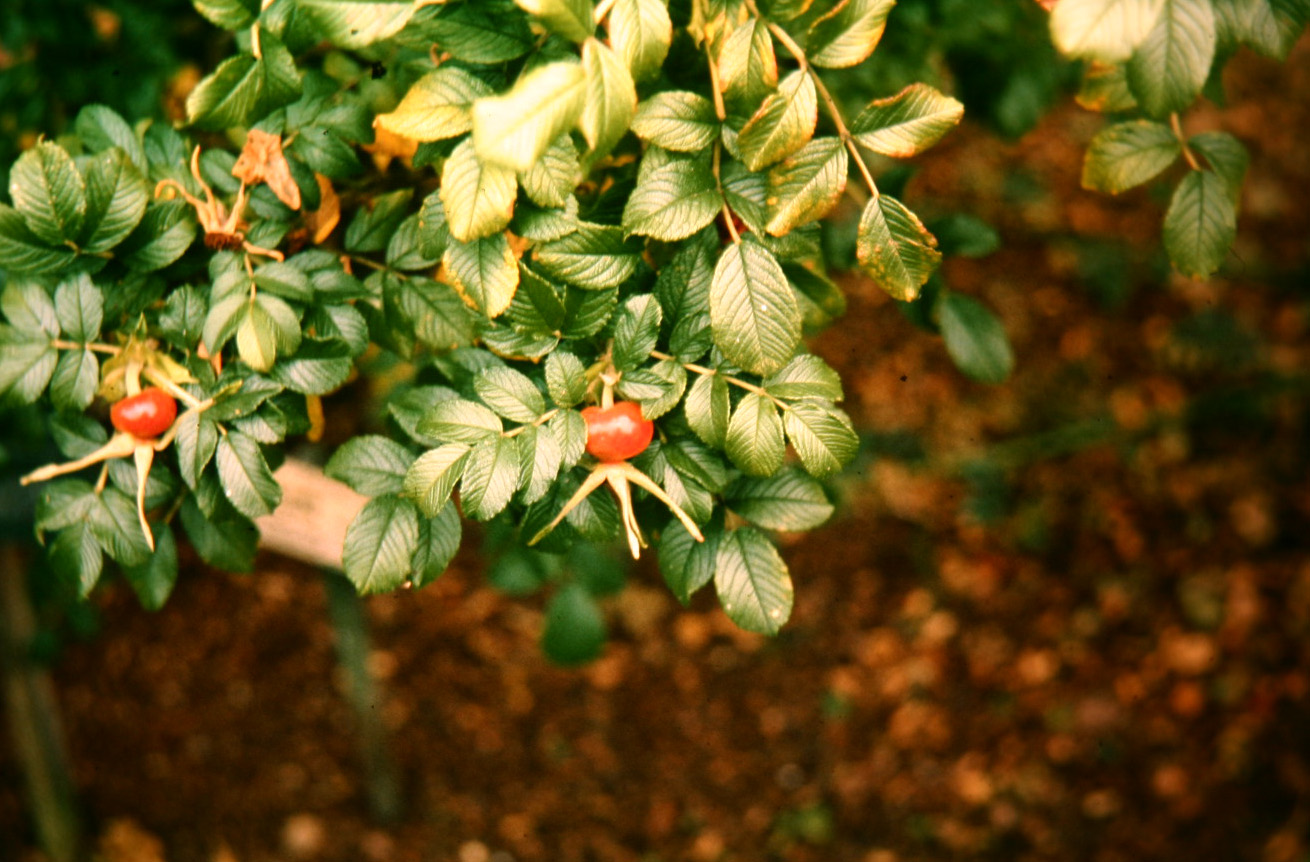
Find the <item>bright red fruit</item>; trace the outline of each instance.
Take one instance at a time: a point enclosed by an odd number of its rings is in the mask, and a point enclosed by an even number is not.
[[[642,416],[640,406],[634,402],[619,402],[608,408],[592,406],[581,411],[587,426],[586,451],[602,462],[616,462],[625,461],[645,450],[651,441],[654,431],[654,424]]]
[[[111,421],[114,428],[142,439],[154,438],[164,433],[173,423],[177,414],[177,408],[175,400],[160,388],[147,388],[135,395],[120,400],[111,407]]]

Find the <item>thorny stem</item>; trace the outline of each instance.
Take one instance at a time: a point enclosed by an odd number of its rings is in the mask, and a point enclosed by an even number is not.
[[[1180,115],[1176,112],[1170,114],[1170,123],[1173,131],[1181,146],[1181,150],[1185,159],[1192,170],[1201,171],[1202,167],[1198,161],[1195,154],[1188,144],[1187,138],[1182,127]]]
[[[774,396],[766,390],[759,386],[732,376],[721,373],[717,370],[696,364],[683,362],[681,366],[688,371],[705,376],[718,376],[728,383],[756,395],[767,398],[773,402],[779,409],[786,411],[791,409],[790,405]],[[678,361],[675,356],[659,351],[651,351],[650,356],[659,360]]]

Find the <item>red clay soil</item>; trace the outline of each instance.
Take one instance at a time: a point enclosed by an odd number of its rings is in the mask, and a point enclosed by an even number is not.
[[[613,639],[601,660],[581,671],[554,668],[540,656],[541,601],[508,599],[486,588],[472,538],[448,575],[428,589],[366,600],[384,720],[401,770],[406,812],[393,827],[370,822],[352,720],[336,665],[320,575],[269,555],[248,578],[190,566],[163,612],[144,613],[121,585],[96,594],[103,632],[67,648],[54,671],[82,801],[106,862],[340,862],[762,860],[893,862],[916,860],[1301,860],[1310,848],[1310,506],[1306,408],[1310,75],[1310,42],[1285,67],[1246,56],[1231,83],[1235,109],[1201,108],[1188,122],[1234,130],[1254,151],[1236,254],[1224,277],[1200,285],[1166,274],[1157,257],[1162,198],[1147,191],[1110,199],[1078,188],[1081,152],[1101,121],[1071,106],[1013,145],[968,125],[929,157],[905,197],[919,210],[971,210],[999,227],[1005,248],[985,260],[949,262],[946,281],[997,309],[1019,355],[1015,378],[999,388],[970,383],[952,368],[939,339],[915,328],[867,282],[849,280],[850,313],[813,345],[844,374],[851,416],[871,437],[870,454],[837,483],[841,513],[823,530],[782,539],[798,595],[793,620],[775,641],[736,632],[707,594],[679,609],[646,559],[608,609]],[[32,859],[12,758],[0,762],[0,861]],[[1120,255],[1133,290],[1119,306],[1098,302],[1089,269],[1107,249],[1088,240],[1132,237]],[[1189,338],[1189,327],[1219,326],[1218,338]]]

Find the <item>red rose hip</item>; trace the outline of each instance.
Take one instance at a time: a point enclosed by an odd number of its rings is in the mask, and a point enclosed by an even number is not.
[[[625,461],[643,452],[652,440],[654,429],[653,423],[642,416],[640,406],[634,402],[619,402],[608,408],[593,406],[580,411],[587,425],[587,436],[586,451],[601,461],[609,463]]]
[[[175,400],[161,389],[152,387],[143,390],[137,394],[120,400],[112,406],[110,417],[114,428],[138,438],[145,439],[158,437],[170,428],[178,414]]]

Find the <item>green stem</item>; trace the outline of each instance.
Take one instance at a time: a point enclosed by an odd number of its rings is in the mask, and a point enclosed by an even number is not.
[[[1173,131],[1180,144],[1182,153],[1189,166],[1192,170],[1199,171],[1203,169],[1188,143],[1187,137],[1182,127],[1180,115],[1174,111],[1170,116],[1170,124]]]
[[[705,376],[718,376],[726,382],[758,396],[768,398],[781,410],[786,411],[791,409],[790,405],[774,396],[762,387],[729,375],[723,374],[716,370],[694,363],[681,362],[682,367],[687,371]],[[650,356],[656,359],[668,361],[679,361],[673,356],[658,350],[650,352]]]

